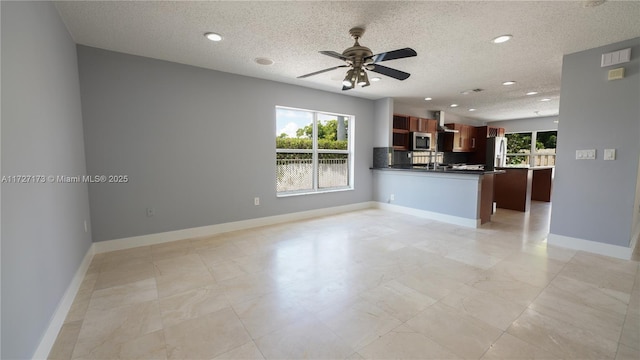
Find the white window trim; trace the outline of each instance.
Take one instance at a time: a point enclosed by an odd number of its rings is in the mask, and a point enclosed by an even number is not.
[[[531,133],[530,154],[522,153],[507,153],[506,156],[529,156],[529,167],[535,167],[535,157],[539,155],[551,156],[555,156],[558,154],[548,154],[538,153],[536,146],[537,136],[538,132],[558,131],[556,130],[537,130],[533,131],[523,131],[511,132],[504,134],[522,134]]]
[[[313,170],[312,175],[313,176],[312,183],[313,188],[309,190],[304,190],[286,191],[278,192],[276,187],[276,197],[285,197],[320,194],[335,192],[350,191],[354,190],[355,186],[354,166],[355,160],[355,147],[354,143],[355,133],[355,116],[353,115],[317,110],[313,110],[282,106],[276,106],[276,112],[273,113],[277,115],[277,109],[312,112],[313,116],[313,133],[317,134],[318,115],[322,114],[346,117],[349,121],[349,129],[347,133],[348,150],[318,149],[318,140],[316,135],[312,139],[312,149],[275,149],[276,157],[278,153],[312,153]],[[318,153],[348,154],[348,185],[343,187],[319,188],[318,183]]]

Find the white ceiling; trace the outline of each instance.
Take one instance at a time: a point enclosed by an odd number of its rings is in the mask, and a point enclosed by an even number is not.
[[[430,110],[446,110],[457,115],[485,121],[517,119],[557,114],[559,103],[562,56],[568,54],[640,36],[640,1],[610,1],[595,7],[585,7],[586,1],[345,1],[337,2],[263,1],[157,2],[108,2],[85,1],[57,2],[56,6],[75,41],[79,44],[287,83],[371,99],[391,97],[402,103]],[[367,29],[360,42],[376,53],[407,47],[417,50],[417,57],[387,61],[384,65],[412,73],[405,82],[386,77],[368,87],[343,92],[341,82],[346,71],[341,69],[304,79],[296,79],[300,75],[342,64],[340,60],[319,54],[319,50],[342,51],[354,44],[347,31],[356,25]],[[223,42],[214,43],[205,39],[202,34],[211,31],[224,36]],[[512,34],[514,39],[502,44],[493,44],[489,40],[501,34]],[[258,57],[268,57],[276,62],[270,66],[257,65],[253,60]],[[462,95],[461,90],[483,88],[481,93]],[[513,87],[501,85],[508,80],[518,81]],[[537,96],[525,96],[527,91],[539,91]],[[448,108],[451,103],[461,104],[457,109]],[[539,102],[543,97],[551,98],[550,102]],[[426,96],[434,98],[429,102],[423,101]],[[594,71],[598,71],[599,64],[594,64]]]

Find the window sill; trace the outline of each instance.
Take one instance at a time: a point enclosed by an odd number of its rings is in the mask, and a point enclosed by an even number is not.
[[[276,193],[276,197],[279,198],[309,195],[324,194],[329,193],[349,191],[353,191],[355,189],[352,187],[345,187],[341,188],[333,188],[324,190],[312,191],[289,192]]]

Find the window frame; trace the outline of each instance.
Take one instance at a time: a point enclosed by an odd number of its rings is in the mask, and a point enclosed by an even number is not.
[[[277,138],[277,130],[278,117],[277,113],[278,109],[312,113],[312,118],[313,132],[311,149],[283,149],[275,148],[276,162],[276,168],[275,189],[277,197],[285,197],[318,194],[354,190],[355,186],[354,166],[355,152],[354,140],[355,126],[355,116],[328,111],[314,110],[276,105],[274,115],[275,113],[276,136]],[[312,155],[312,188],[299,190],[285,191],[278,191],[277,186],[277,169],[278,153],[303,153]],[[318,123],[322,121],[318,115],[326,115],[339,117],[343,117],[348,121],[347,134],[347,150],[333,149],[318,149]],[[347,186],[341,186],[321,188],[319,182],[319,154],[347,154]]]
[[[543,130],[521,131],[507,132],[505,136],[509,134],[530,134],[531,138],[530,144],[529,153],[506,153],[506,157],[513,156],[527,156],[530,160],[526,163],[511,165],[515,167],[521,166],[520,167],[524,166],[529,167],[536,167],[535,163],[537,156],[550,156],[554,157],[554,165],[538,165],[541,166],[555,166],[556,161],[557,157],[557,153],[555,154],[540,153],[536,147],[538,137],[538,133],[543,132],[556,132],[556,138],[557,136],[557,129],[551,130]]]

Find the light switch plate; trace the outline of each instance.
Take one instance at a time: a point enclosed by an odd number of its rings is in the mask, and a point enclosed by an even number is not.
[[[585,160],[596,159],[596,149],[589,149],[587,150],[576,150],[576,159],[581,160]]]
[[[615,160],[616,153],[616,149],[604,149],[604,160]]]

